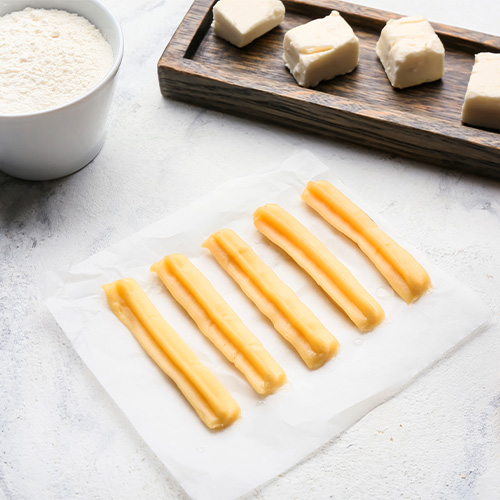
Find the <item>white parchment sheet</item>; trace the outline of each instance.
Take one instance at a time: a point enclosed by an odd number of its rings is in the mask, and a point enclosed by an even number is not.
[[[488,307],[469,289],[443,273],[391,231],[382,219],[333,177],[329,169],[310,153],[302,152],[291,157],[275,170],[234,180],[221,186],[203,198],[83,262],[65,267],[47,275],[42,285],[48,306],[76,350],[145,440],[193,499],[222,500],[235,498],[289,468],[395,393],[453,346],[482,325],[492,316]],[[123,277],[134,277],[167,320],[228,389],[241,407],[242,417],[229,428],[219,432],[208,431],[173,384],[144,353],[132,335],[108,308],[101,285]],[[168,293],[150,267],[165,254],[185,253],[209,279],[288,374],[288,384],[275,394],[264,398],[255,394],[246,381],[205,338]],[[225,226],[234,229],[299,296],[341,342],[338,356],[316,371],[308,370],[301,360],[225,273],[201,244],[213,232]],[[386,314],[386,321],[373,332],[361,334],[337,309],[310,278],[253,227],[252,216],[255,209],[268,202],[278,203],[293,214],[324,242],[381,304]],[[357,247],[335,231],[301,201],[300,196],[309,179],[329,179],[370,214],[381,227],[415,255],[428,271],[433,283],[433,291],[409,307],[396,295]]]

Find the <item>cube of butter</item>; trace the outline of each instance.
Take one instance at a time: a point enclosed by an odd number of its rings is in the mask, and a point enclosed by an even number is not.
[[[354,70],[358,64],[359,54],[359,41],[349,24],[343,19],[337,11],[333,11],[330,15],[323,18],[314,20],[290,30],[285,34],[283,60],[299,85],[306,87],[315,87],[320,81],[332,79],[336,76],[345,74]]]
[[[475,61],[465,96],[464,104],[462,110],[462,121],[468,124],[487,128],[500,129],[500,54],[496,53],[480,53],[475,56]]]
[[[241,48],[269,31],[277,26],[283,21],[285,13],[285,8],[282,2],[278,0],[219,0],[213,8],[214,21],[213,26],[214,32],[220,37]]]
[[[412,16],[388,21],[382,31],[376,46],[376,53],[381,61],[391,85],[397,88],[404,88],[438,80],[444,76],[444,46],[427,20],[420,16]]]

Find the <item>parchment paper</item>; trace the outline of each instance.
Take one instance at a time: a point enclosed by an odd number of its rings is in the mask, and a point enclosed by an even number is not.
[[[46,276],[42,287],[49,308],[79,354],[148,444],[193,499],[224,500],[234,498],[281,473],[355,422],[373,408],[394,394],[423,370],[492,317],[489,308],[470,290],[445,274],[399,238],[380,218],[329,172],[328,168],[308,152],[291,156],[278,169],[228,182],[191,205],[78,264],[66,266]],[[168,321],[229,390],[241,407],[242,417],[233,425],[220,433],[207,430],[173,384],[144,353],[129,331],[108,309],[101,285],[128,276],[135,278]],[[210,280],[288,374],[288,384],[276,394],[263,398],[254,393],[246,381],[197,330],[194,324],[169,295],[155,274],[149,271],[150,266],[165,255],[174,252],[185,253]],[[299,296],[341,342],[338,356],[316,371],[308,370],[299,357],[279,335],[201,245],[205,238],[222,227],[233,228]],[[331,303],[312,280],[253,227],[252,214],[257,207],[268,202],[278,203],[294,215],[328,246],[380,303],[386,312],[386,321],[373,332],[362,335]],[[306,182],[312,178],[330,180],[366,211],[387,232],[415,255],[431,276],[434,290],[409,307],[396,295],[357,247],[335,231],[299,199]]]

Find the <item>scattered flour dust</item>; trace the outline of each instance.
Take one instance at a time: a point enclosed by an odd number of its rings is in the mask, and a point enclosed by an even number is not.
[[[68,102],[84,94],[98,83],[110,69],[113,59],[112,49],[99,30],[86,19],[76,14],[54,9],[26,9],[0,17],[0,114],[17,114],[43,110],[55,107]]]

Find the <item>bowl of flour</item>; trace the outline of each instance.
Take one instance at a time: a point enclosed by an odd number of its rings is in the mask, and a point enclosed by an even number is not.
[[[118,22],[107,8],[96,0],[1,0],[0,8],[0,171],[19,178],[31,180],[45,180],[59,178],[75,172],[91,162],[99,152],[104,142],[106,123],[118,70],[123,56],[123,37]]]

